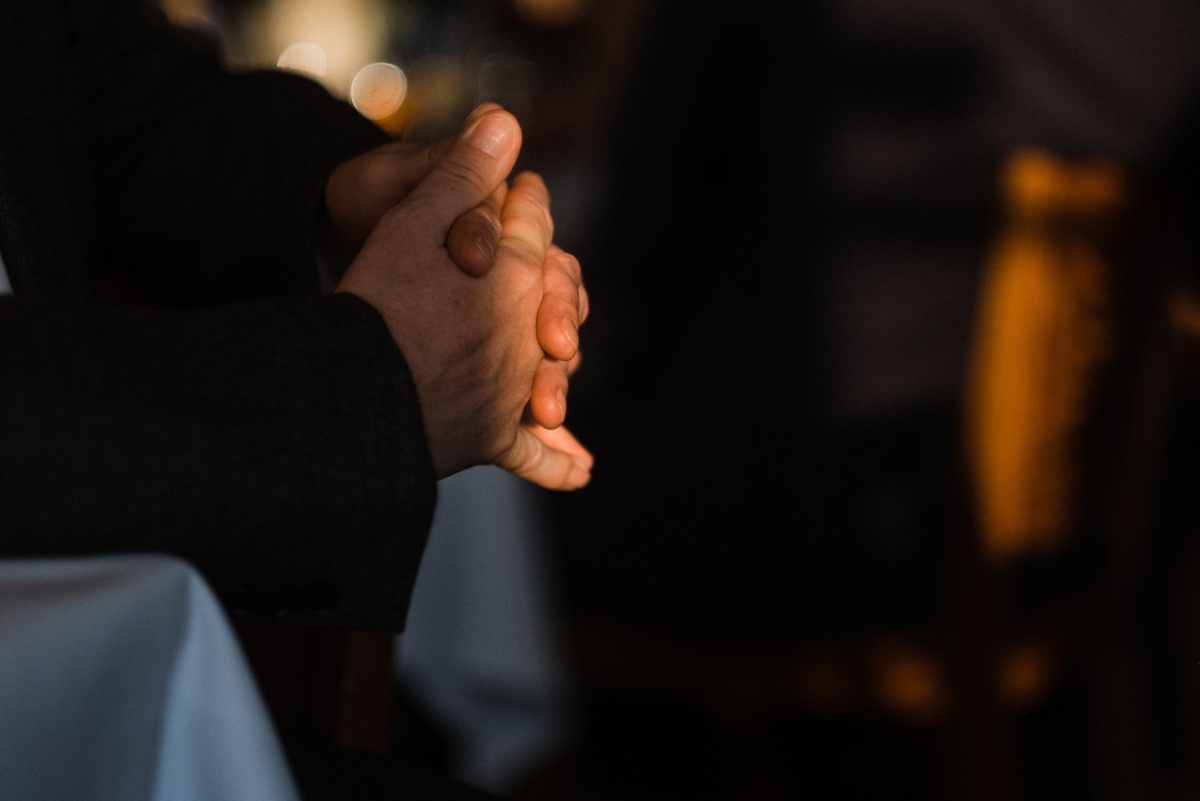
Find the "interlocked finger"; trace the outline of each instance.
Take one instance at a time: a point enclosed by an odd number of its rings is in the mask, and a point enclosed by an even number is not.
[[[544,273],[544,294],[537,318],[538,339],[548,356],[565,362],[572,359],[578,350],[581,319],[581,301],[582,277],[578,259],[555,246],[551,246],[546,261]]]

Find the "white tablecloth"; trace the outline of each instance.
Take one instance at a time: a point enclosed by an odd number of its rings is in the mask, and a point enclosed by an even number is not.
[[[581,734],[578,700],[566,659],[559,581],[550,549],[552,530],[541,489],[495,466],[465,470],[439,482],[438,506],[415,585],[406,629],[399,639],[397,671],[402,688],[456,741],[450,772],[458,780],[499,795],[510,795],[530,772],[568,754]]]
[[[158,555],[44,561],[0,560],[0,798],[10,801],[109,801],[299,801],[283,752],[237,641],[216,599],[196,571],[180,560]]]

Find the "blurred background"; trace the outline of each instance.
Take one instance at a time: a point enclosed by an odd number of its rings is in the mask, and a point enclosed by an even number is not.
[[[551,189],[559,245],[580,256],[592,303],[567,423],[598,458],[591,486],[556,496],[476,470],[442,486],[437,524],[409,627],[396,652],[395,718],[386,748],[509,798],[626,801],[834,798],[1061,799],[1195,798],[1200,788],[1200,478],[1197,456],[1196,115],[1200,89],[1200,8],[1188,0],[828,0],[786,5],[753,0],[163,0],[170,15],[221,40],[231,66],[305,72],[398,138],[428,142],[451,134],[477,102],[496,99],[518,115],[526,136],[520,166],[540,171]]]

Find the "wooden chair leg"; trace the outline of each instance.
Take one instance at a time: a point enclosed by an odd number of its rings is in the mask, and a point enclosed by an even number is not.
[[[300,734],[324,739],[342,749],[389,755],[393,749],[393,724],[395,705],[393,662],[394,635],[388,633],[294,628],[241,621],[234,625],[271,716],[282,734]]]

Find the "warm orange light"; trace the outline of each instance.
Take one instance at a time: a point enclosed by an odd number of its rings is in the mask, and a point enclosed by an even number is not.
[[[1113,350],[1112,309],[1115,279],[1103,239],[1120,209],[1126,189],[1121,170],[1107,162],[1073,163],[1033,149],[1015,153],[1002,180],[1008,218],[985,269],[966,404],[966,434],[983,545],[992,558],[1004,559],[1061,546],[1072,531],[1076,508],[1080,433],[1093,396],[1097,371]]]
[[[396,65],[384,62],[377,62],[364,67],[355,75],[350,88],[350,100],[361,113],[373,120],[382,120],[394,114],[403,104],[407,91],[407,80],[403,71]]]
[[[207,0],[161,0],[161,7],[163,11],[173,23],[187,27],[209,27],[212,23],[212,14]]]
[[[1181,290],[1170,299],[1168,305],[1168,317],[1175,329],[1183,336],[1192,337],[1200,336],[1200,294],[1193,290]]]
[[[321,78],[327,74],[328,66],[328,59],[323,48],[312,42],[298,42],[286,48],[280,56],[277,62],[277,67]]]
[[[579,19],[585,9],[585,0],[515,0],[515,8],[518,14],[528,22],[539,26],[556,27],[564,27],[573,23]]]
[[[1001,660],[997,673],[997,692],[1002,703],[1013,707],[1028,708],[1037,703],[1046,693],[1056,672],[1057,666],[1048,649],[1032,644],[1026,644],[1014,648]]]
[[[241,38],[241,46],[250,62],[269,59],[274,62],[289,47],[300,42],[314,43],[324,52],[326,64],[319,81],[337,96],[346,97],[353,77],[362,65],[386,59],[387,39],[391,29],[388,19],[388,4],[383,0],[266,0],[251,5]]]
[[[930,725],[943,718],[948,711],[949,701],[946,676],[941,662],[912,643],[901,638],[886,637],[869,647],[869,662],[879,703],[886,709],[918,725]]]

